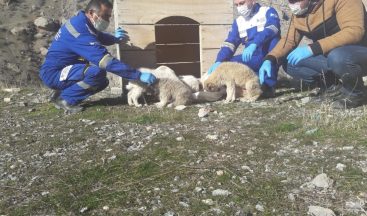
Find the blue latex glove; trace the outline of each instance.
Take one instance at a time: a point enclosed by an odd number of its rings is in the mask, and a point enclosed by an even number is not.
[[[313,54],[311,48],[308,46],[300,46],[293,50],[287,57],[288,63],[292,65],[296,65],[302,60],[310,57],[314,55]]]
[[[242,57],[242,61],[244,62],[248,62],[252,59],[251,58],[257,47],[257,45],[255,44],[251,44],[243,50]]]
[[[221,63],[222,62],[217,62],[213,64],[209,69],[207,74],[210,75],[214,70],[215,72],[215,70]]]
[[[123,28],[119,27],[115,30],[115,35],[114,35],[116,39],[117,42],[122,40],[125,39],[126,35],[126,31],[123,30]]]
[[[265,80],[265,75],[270,78],[271,76],[271,70],[272,64],[270,60],[265,60],[261,66],[259,72],[259,80],[261,85],[263,85]]]
[[[150,85],[154,84],[156,82],[156,78],[153,74],[149,73],[141,72],[140,78],[139,78],[141,82],[146,83],[144,84]]]

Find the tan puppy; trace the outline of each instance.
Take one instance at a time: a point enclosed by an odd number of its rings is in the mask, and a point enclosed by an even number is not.
[[[155,104],[158,108],[162,108],[169,104],[170,102],[175,107],[181,105],[188,105],[192,103],[192,91],[189,86],[180,81],[170,79],[166,78],[161,78],[157,80],[157,81],[152,87],[158,92],[159,98],[159,102]]]
[[[240,100],[243,101],[254,101],[258,99],[262,93],[261,87],[257,75],[247,66],[243,64],[234,62],[225,62],[220,64],[216,70],[204,81],[204,90],[217,92],[226,85],[226,89],[227,95],[225,102],[227,103],[234,102],[237,97],[241,97]]]
[[[128,104],[131,106],[141,107],[143,104],[139,104],[138,100],[148,89],[152,89],[159,97],[160,102],[156,103],[157,107],[161,108],[165,106],[169,103],[172,103],[173,106],[184,105],[188,105],[193,103],[208,102],[212,102],[217,101],[222,98],[225,92],[221,91],[215,92],[205,92],[199,91],[200,85],[200,81],[196,78],[190,75],[177,77],[173,70],[165,66],[161,66],[156,69],[149,69],[145,68],[139,70],[147,71],[153,74],[157,77],[157,83],[150,87],[145,86],[138,82],[130,81],[126,87],[129,91],[127,96],[128,98]]]

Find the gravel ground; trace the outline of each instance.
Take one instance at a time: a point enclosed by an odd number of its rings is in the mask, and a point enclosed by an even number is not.
[[[104,214],[135,215],[305,215],[309,212],[320,211],[332,212],[336,215],[366,215],[367,188],[366,183],[367,163],[366,114],[365,107],[344,111],[333,111],[325,104],[313,104],[309,92],[296,92],[292,89],[280,89],[277,98],[248,103],[224,104],[220,102],[190,106],[182,111],[167,108],[161,110],[151,106],[140,108],[129,107],[121,99],[105,94],[100,94],[85,102],[86,111],[75,115],[66,115],[47,102],[48,91],[44,89],[5,89],[0,92],[0,199],[0,215],[73,215],[77,214],[98,215]],[[198,118],[199,109],[211,110],[206,117]]]

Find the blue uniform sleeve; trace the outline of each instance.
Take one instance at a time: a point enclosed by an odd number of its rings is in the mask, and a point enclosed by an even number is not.
[[[218,53],[216,61],[217,62],[229,61],[233,56],[235,52],[239,45],[240,45],[241,41],[238,30],[237,22],[235,20],[234,23],[233,22],[231,30],[229,33],[227,38]]]
[[[275,36],[280,34],[280,22],[279,17],[275,9],[273,8],[269,8],[266,13],[266,23],[263,31],[259,32],[256,36],[253,41],[257,46],[257,47],[261,47],[264,43],[270,40],[275,37]]]
[[[102,44],[106,46],[108,46],[112,45],[116,43],[116,38],[112,35],[108,33],[103,32],[99,32],[99,35],[98,33],[97,38],[101,43]]]
[[[130,80],[135,80],[140,78],[140,72],[135,69],[131,68],[129,65],[125,64],[114,58],[109,54],[106,48],[99,43],[97,37],[91,34],[82,34],[70,44],[70,48],[76,53],[93,64],[98,66],[102,69],[115,74],[123,78]]]

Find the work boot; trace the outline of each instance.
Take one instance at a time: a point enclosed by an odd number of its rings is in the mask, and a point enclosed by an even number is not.
[[[272,98],[276,97],[275,96],[275,87],[270,87],[266,85],[262,85],[261,87],[262,93],[260,97],[263,99]]]
[[[66,114],[74,114],[83,111],[84,109],[83,107],[76,105],[70,105],[64,100],[60,98],[58,98],[54,101],[55,107],[55,108],[59,109],[63,109],[64,110]]]
[[[339,96],[338,99],[334,100],[331,104],[331,107],[335,109],[348,109],[357,107],[363,105],[363,104],[365,101],[365,96],[363,95],[354,96],[350,95],[344,95],[343,93],[343,96]]]
[[[317,97],[313,99],[312,102],[317,103],[326,102],[330,102],[336,99],[343,94],[340,91],[341,87],[342,89],[342,84],[334,84],[326,88],[321,88],[317,94],[313,96],[315,96]]]
[[[60,96],[61,92],[60,90],[52,90],[51,94],[49,96],[49,102],[55,102],[58,97]]]

